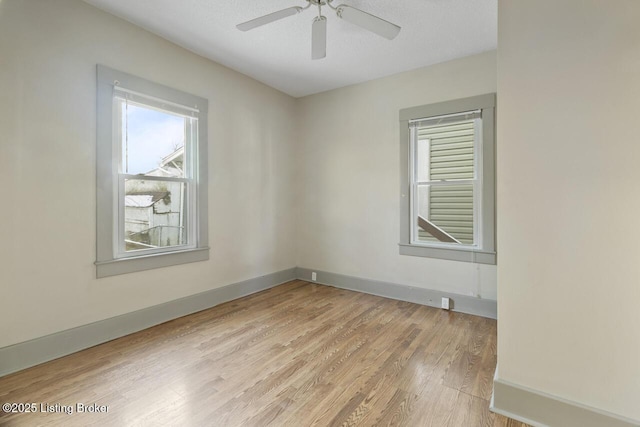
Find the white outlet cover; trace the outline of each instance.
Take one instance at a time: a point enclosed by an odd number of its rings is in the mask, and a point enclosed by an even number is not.
[[[442,297],[441,309],[442,308],[448,310],[450,309],[450,299],[446,297]]]
[[[312,272],[311,275],[311,279],[312,281],[316,281],[317,279],[317,274],[316,272]]]

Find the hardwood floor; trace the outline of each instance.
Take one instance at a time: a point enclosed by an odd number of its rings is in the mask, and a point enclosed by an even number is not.
[[[496,321],[299,281],[292,282],[133,334],[5,377],[0,378],[0,402],[37,403],[37,413],[7,414],[0,411],[0,426],[60,425],[65,426],[357,426],[480,426],[521,427],[526,425],[489,412],[488,408],[496,359]],[[106,405],[108,413],[77,413],[76,403]],[[70,416],[64,412],[67,405],[74,411]]]

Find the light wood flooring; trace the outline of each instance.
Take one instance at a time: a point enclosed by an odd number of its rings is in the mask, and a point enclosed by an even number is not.
[[[496,360],[496,321],[301,281],[292,282],[136,333],[5,377],[0,378],[0,402],[29,402],[73,406],[74,414],[58,413],[0,414],[0,426],[58,425],[63,426],[351,426],[481,426],[522,427],[526,425],[492,413],[488,409]],[[75,403],[108,405],[108,413],[75,413]]]

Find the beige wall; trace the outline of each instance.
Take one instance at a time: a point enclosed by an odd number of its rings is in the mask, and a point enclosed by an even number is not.
[[[496,297],[496,267],[398,255],[398,109],[496,91],[496,54],[491,52],[296,100],[230,70],[195,55],[79,1],[59,0],[4,1],[0,1],[0,175],[2,210],[0,214],[0,343],[1,347],[297,265],[344,274],[490,298]],[[633,0],[499,1],[498,122],[499,375],[500,379],[640,420],[640,333],[640,252],[638,179],[640,147],[634,125],[640,112],[640,2]],[[95,258],[95,66],[97,62],[210,99],[210,261],[96,280],[93,262]]]
[[[1,219],[0,274],[3,296],[0,300],[0,347],[56,332],[297,265],[368,278],[496,299],[496,267],[398,255],[399,206],[398,110],[407,107],[496,91],[495,51],[297,100],[185,50],[128,23],[75,0],[0,3],[0,85],[4,100],[0,105],[0,175],[5,193]],[[95,280],[95,65],[99,63],[210,99],[209,197],[211,261]]]
[[[640,106],[640,5],[637,0],[564,0],[516,1],[500,0],[499,7],[498,90],[499,119],[498,124],[498,297],[499,377],[504,380],[624,416],[640,420],[640,255],[639,198],[640,144],[637,128]]]
[[[55,0],[4,1],[0,2],[0,202],[0,347],[121,314],[236,282],[295,266],[293,196],[293,159],[295,99],[187,51],[130,24],[79,1]],[[95,234],[96,67],[99,63],[209,99],[209,220],[211,260],[203,262],[95,280]]]
[[[298,166],[298,266],[365,278],[493,299],[496,295],[496,270],[494,266],[399,255],[399,109],[476,95],[496,92],[496,52],[482,54],[323,93],[299,99],[297,162]]]

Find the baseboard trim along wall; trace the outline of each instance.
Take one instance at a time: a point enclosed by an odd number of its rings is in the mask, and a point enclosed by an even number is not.
[[[429,306],[440,307],[441,297],[451,298],[453,311],[467,313],[495,319],[497,311],[496,301],[438,291],[314,270],[317,274],[317,280],[311,280],[312,269],[297,267],[221,287],[161,304],[23,342],[0,348],[0,376],[19,371],[150,327],[218,305],[225,302],[268,289],[291,280],[298,279],[336,287]]]
[[[0,348],[0,376],[10,374],[117,338],[187,315],[210,308],[219,304],[271,288],[280,284],[296,279],[296,269],[292,268],[239,282],[136,311],[88,324],[6,347]]]
[[[629,419],[584,405],[511,383],[494,377],[494,385],[490,408],[491,411],[537,427],[640,427],[640,422]]]
[[[398,284],[361,278],[306,268],[297,267],[295,275],[299,279],[375,295],[435,307],[440,307],[442,297],[451,298],[453,311],[471,314],[494,319],[497,319],[497,301],[478,298],[462,295]],[[312,271],[317,274],[316,280],[312,280]]]

